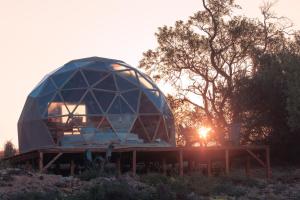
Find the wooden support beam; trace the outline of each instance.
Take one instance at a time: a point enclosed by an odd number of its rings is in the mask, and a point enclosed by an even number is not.
[[[63,153],[59,153],[44,167],[43,167],[41,172],[45,172],[62,154],[63,156]]]
[[[250,177],[251,173],[251,167],[250,156],[248,155],[246,156],[245,165],[245,173],[247,177]]]
[[[179,152],[179,176],[183,176],[183,153],[181,149]]]
[[[266,178],[269,179],[270,179],[272,174],[271,171],[270,156],[270,149],[268,145],[265,150],[266,162]]]
[[[132,175],[135,176],[136,174],[136,151],[133,151],[132,154]]]
[[[259,163],[265,168],[266,168],[266,164],[256,155],[250,150],[247,149],[246,151]]]
[[[225,174],[228,175],[229,175],[230,169],[230,162],[229,153],[229,149],[226,149],[225,152]]]
[[[75,168],[76,166],[74,160],[71,160],[70,167],[70,175],[73,176],[75,175]]]
[[[39,152],[38,164],[39,168],[39,172],[42,173],[43,171],[43,152]]]

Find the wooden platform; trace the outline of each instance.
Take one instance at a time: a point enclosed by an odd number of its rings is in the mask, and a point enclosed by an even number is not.
[[[116,163],[119,173],[122,173],[122,165],[129,165],[133,176],[137,173],[137,164],[141,163],[146,166],[150,163],[157,163],[161,168],[162,173],[167,173],[168,166],[174,167],[181,177],[186,172],[195,170],[199,164],[206,167],[208,177],[212,175],[212,167],[215,162],[223,163],[224,168],[224,172],[227,176],[231,170],[231,164],[233,160],[238,159],[243,161],[247,177],[251,175],[250,164],[253,160],[262,167],[264,167],[266,178],[271,178],[270,153],[268,146],[230,146],[208,147],[121,147],[115,147],[112,151],[112,162]],[[88,148],[70,148],[57,147],[53,148],[44,148],[17,155],[6,159],[11,161],[11,163],[18,165],[24,165],[30,168],[32,168],[35,164],[41,173],[45,172],[55,163],[70,165],[70,175],[74,174],[75,166],[83,163],[84,154],[87,149],[94,155],[106,157],[105,156],[107,149],[106,147],[98,148],[94,147]]]

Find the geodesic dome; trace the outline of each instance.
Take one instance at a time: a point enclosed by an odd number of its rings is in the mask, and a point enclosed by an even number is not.
[[[67,147],[72,146],[85,146],[104,145],[113,142],[128,145],[146,145],[171,146],[175,144],[175,133],[173,117],[165,97],[159,89],[149,77],[136,69],[121,61],[103,58],[93,57],[72,61],[46,76],[29,95],[26,102],[19,120],[18,125],[19,147],[21,152],[24,152],[44,147],[63,146]]]

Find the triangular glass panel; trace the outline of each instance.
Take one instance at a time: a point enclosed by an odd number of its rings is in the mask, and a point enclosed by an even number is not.
[[[83,72],[90,86],[91,85],[92,85],[98,81],[99,81],[104,78],[104,77],[108,75],[108,72],[103,71],[89,70],[83,70]]]
[[[125,70],[129,68],[122,65],[115,63],[113,64],[111,64],[112,69],[117,70]]]
[[[121,133],[128,133],[130,128],[131,128],[132,124],[133,123],[135,119],[135,115],[125,114],[121,114],[116,115],[108,115],[108,119],[110,123],[116,132]]]
[[[52,93],[45,95],[37,98],[38,103],[38,107],[40,111],[40,114],[43,116],[46,111],[48,107],[48,105],[51,101],[54,96],[55,93]]]
[[[113,103],[110,108],[108,113],[113,114],[132,114],[133,112],[125,102],[119,95],[118,97],[116,97]]]
[[[88,92],[82,101],[81,104],[85,106],[86,108],[86,114],[102,114],[102,112],[99,107],[97,103],[97,102],[93,96],[90,92]]]
[[[141,94],[141,99],[139,111],[141,113],[159,113],[158,109],[157,109],[154,105],[144,93]]]
[[[98,129],[99,129],[99,131],[103,133],[108,132],[114,132],[114,130],[109,122],[106,118],[104,118],[100,125]]]
[[[74,70],[70,70],[70,71],[63,72],[61,73],[57,73],[57,72],[52,75],[51,77],[55,84],[56,84],[57,88],[60,88],[69,78],[72,74],[73,74]]]
[[[123,98],[124,98],[134,111],[137,111],[137,107],[139,98],[140,91],[138,90],[135,90],[131,91],[122,93]]]
[[[80,71],[77,71],[75,75],[64,85],[63,89],[71,89],[84,88],[88,86],[85,80]]]
[[[116,80],[118,87],[119,90],[122,91],[133,89],[137,88],[137,86],[125,79],[117,75],[115,76],[116,78]]]
[[[149,137],[145,131],[145,129],[144,129],[142,124],[141,123],[139,118],[137,118],[135,122],[131,131],[130,132],[134,134],[137,134],[139,138],[144,140],[144,142],[150,142],[150,138]]]
[[[96,85],[95,88],[100,89],[114,91],[116,91],[115,81],[114,80],[113,75],[110,75]]]
[[[66,103],[77,103],[79,102],[83,95],[86,91],[86,89],[75,89],[73,90],[63,90],[62,89],[61,94],[63,98]]]
[[[159,91],[155,90],[151,90],[145,89],[143,90],[144,92],[147,96],[156,106],[156,107],[160,109],[162,105],[162,101],[163,102],[161,97]]]
[[[153,84],[149,82],[151,81],[149,81],[140,74],[138,72],[138,76],[141,86],[147,89],[155,89],[153,85],[151,85]]]
[[[155,139],[160,139],[166,141],[164,142],[169,142],[168,132],[167,131],[165,126],[165,122],[163,118],[161,118],[158,130],[157,131]]]
[[[63,113],[66,109],[65,105],[60,95],[59,94],[58,92],[55,97],[51,102],[48,107],[48,111],[46,112],[46,116],[58,116],[66,114],[70,114],[68,113]]]
[[[44,86],[41,91],[39,95],[43,95],[51,93],[55,91],[56,89],[56,88],[53,84],[51,80],[52,79],[48,79],[44,85]]]
[[[139,82],[136,75],[135,71],[131,70],[125,70],[121,71],[116,71],[116,74],[120,75],[123,79],[124,78],[137,86],[139,86]]]
[[[94,62],[86,66],[85,65],[85,69],[90,69],[100,71],[109,71],[108,68],[108,64],[105,62],[99,61],[95,61],[97,62]]]
[[[156,131],[158,127],[157,128],[158,124],[159,126],[160,116],[154,115],[152,116],[140,116],[140,118],[149,136],[151,140],[151,142],[154,138]]]
[[[106,111],[111,103],[115,95],[115,94],[116,93],[103,91],[93,90],[93,92],[95,96],[103,111],[106,112]]]
[[[90,128],[97,128],[99,127],[101,122],[103,118],[104,117],[98,116],[88,116],[87,121],[87,127]]]

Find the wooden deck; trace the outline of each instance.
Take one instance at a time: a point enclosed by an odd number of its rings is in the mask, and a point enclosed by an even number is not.
[[[129,165],[133,176],[137,173],[137,163],[142,163],[146,165],[151,162],[158,163],[161,167],[162,173],[166,173],[168,166],[173,166],[177,170],[179,175],[183,176],[185,172],[188,172],[194,169],[197,164],[205,165],[208,177],[212,175],[212,167],[215,162],[220,162],[224,164],[224,172],[227,176],[231,171],[231,162],[237,158],[242,159],[244,163],[246,175],[249,176],[251,175],[250,163],[254,161],[262,167],[264,167],[266,178],[271,178],[270,153],[268,146],[230,146],[208,147],[124,147],[120,146],[114,148],[112,151],[112,162],[116,163],[119,173],[122,173],[122,165]],[[38,170],[42,173],[47,171],[54,163],[70,164],[70,174],[74,174],[74,170],[78,163],[82,163],[83,155],[87,149],[95,155],[105,156],[107,149],[106,147],[99,148],[93,147],[89,148],[85,147],[81,148],[68,148],[57,147],[53,148],[44,148],[17,155],[8,159],[13,163],[18,164],[24,164],[27,166],[37,165]]]

